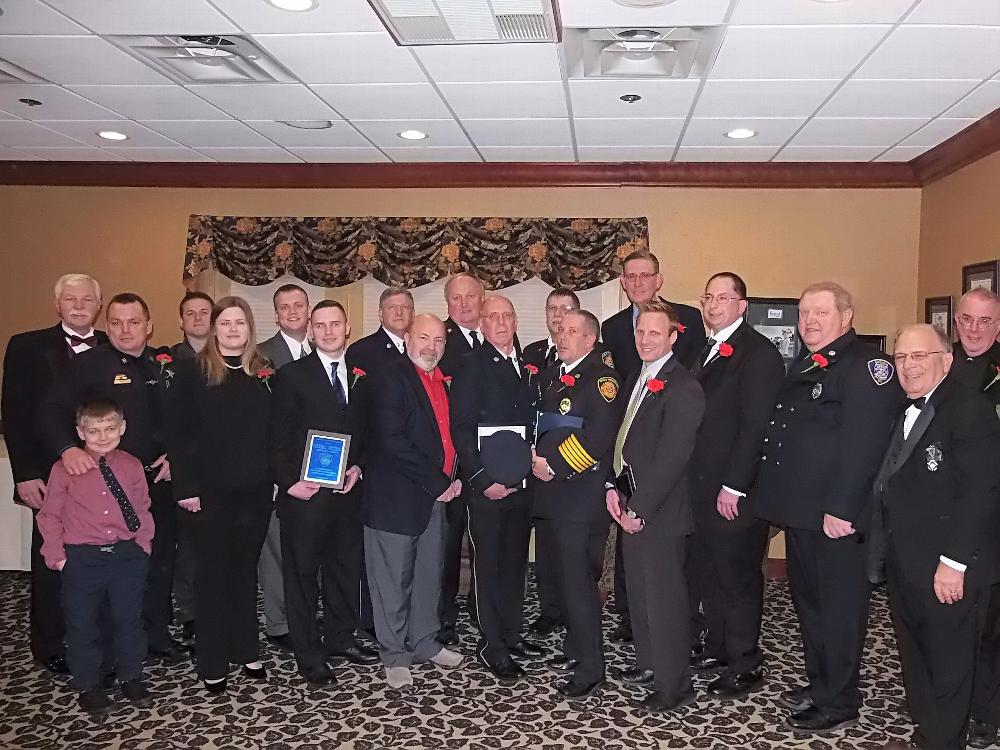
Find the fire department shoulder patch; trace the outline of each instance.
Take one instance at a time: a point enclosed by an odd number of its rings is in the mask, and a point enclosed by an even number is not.
[[[894,373],[894,367],[887,359],[877,358],[868,361],[867,365],[869,373],[876,385],[883,386],[892,380]]]
[[[619,389],[617,380],[612,377],[608,376],[599,378],[597,383],[599,392],[606,402],[611,402],[616,398]]]

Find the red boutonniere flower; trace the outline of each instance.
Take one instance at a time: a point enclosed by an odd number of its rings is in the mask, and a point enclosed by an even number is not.
[[[994,375],[991,381],[985,386],[983,390],[985,391],[987,390],[1000,380],[1000,365],[993,365]]]
[[[803,373],[807,372],[818,367],[825,370],[828,367],[829,363],[828,359],[820,353],[815,353],[810,356],[812,363]]]
[[[665,386],[665,382],[662,380],[654,378],[650,378],[650,379],[646,381],[646,387],[652,394],[658,393],[663,390]]]
[[[576,379],[575,376],[569,374],[565,374],[560,377],[560,381],[567,387],[572,388],[575,384]]]
[[[360,379],[366,377],[366,372],[362,369],[358,367],[354,367],[352,370],[352,374],[354,375],[354,379],[352,383],[352,387],[354,387]]]
[[[678,323],[676,329],[678,333],[683,333],[686,331],[686,327],[683,323]]]
[[[167,366],[173,362],[172,356],[166,353],[162,353],[154,357],[155,361],[160,364],[160,376],[166,378],[166,384],[169,388],[170,380],[174,375],[174,372],[170,369]]]
[[[524,366],[527,371],[528,371],[529,375],[533,376],[538,375],[539,371],[538,367],[527,362]]]
[[[727,358],[732,356],[734,350],[732,346],[728,342],[724,342],[719,345],[718,353],[722,357]]]
[[[257,378],[267,386],[269,392],[271,392],[269,381],[275,371],[269,367],[265,367],[258,370],[255,374]]]
[[[445,383],[446,387],[450,388],[452,381],[452,376],[448,375],[443,377],[443,382]]]

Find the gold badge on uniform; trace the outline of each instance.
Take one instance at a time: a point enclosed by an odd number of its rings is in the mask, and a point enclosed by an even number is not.
[[[598,388],[599,392],[606,402],[612,402],[616,397],[618,393],[618,382],[612,377],[603,377],[598,379]]]
[[[559,406],[559,410],[560,414],[565,415],[570,411],[571,406],[571,402],[569,398],[563,398],[560,402]]]
[[[114,378],[113,385],[125,384],[131,384],[131,379],[127,375],[123,374],[117,374]]]

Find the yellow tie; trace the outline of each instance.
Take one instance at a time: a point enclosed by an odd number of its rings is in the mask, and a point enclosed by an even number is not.
[[[619,475],[623,469],[623,449],[629,429],[645,390],[644,385],[647,380],[647,366],[643,365],[638,382],[639,386],[636,392],[631,399],[616,438],[613,462],[615,474]]]

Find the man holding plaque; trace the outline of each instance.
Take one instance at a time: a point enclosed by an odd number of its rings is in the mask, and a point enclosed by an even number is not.
[[[311,353],[284,366],[274,378],[270,436],[272,461],[278,486],[277,511],[280,522],[285,598],[290,635],[299,673],[312,688],[330,687],[336,681],[325,660],[332,655],[356,664],[373,664],[378,656],[355,638],[362,566],[361,493],[354,489],[361,473],[354,460],[362,446],[363,413],[354,405],[361,402],[355,395],[365,381],[347,372],[344,353],[350,328],[344,308],[334,300],[323,300],[317,304],[310,315],[315,349]],[[312,455],[312,431],[343,434],[350,439],[320,440],[317,450],[327,449],[324,455]],[[317,617],[319,592],[318,572],[322,583],[324,633],[321,641]],[[301,473],[311,458],[324,469],[320,478]],[[346,461],[341,461],[331,448],[347,451]]]
[[[543,649],[522,639],[521,633],[524,581],[530,531],[530,500],[522,481],[530,471],[530,451],[526,457],[523,476],[499,477],[497,472],[508,467],[489,465],[489,456],[481,450],[491,428],[502,426],[529,438],[533,430],[537,367],[529,369],[520,361],[513,342],[518,318],[509,299],[494,295],[483,303],[480,326],[485,339],[484,345],[466,354],[454,379],[451,393],[452,433],[458,455],[468,504],[469,534],[473,546],[474,606],[480,625],[480,641],[476,652],[479,659],[502,684],[512,684],[525,675],[524,670],[510,659],[512,655],[536,659],[544,655]]]

